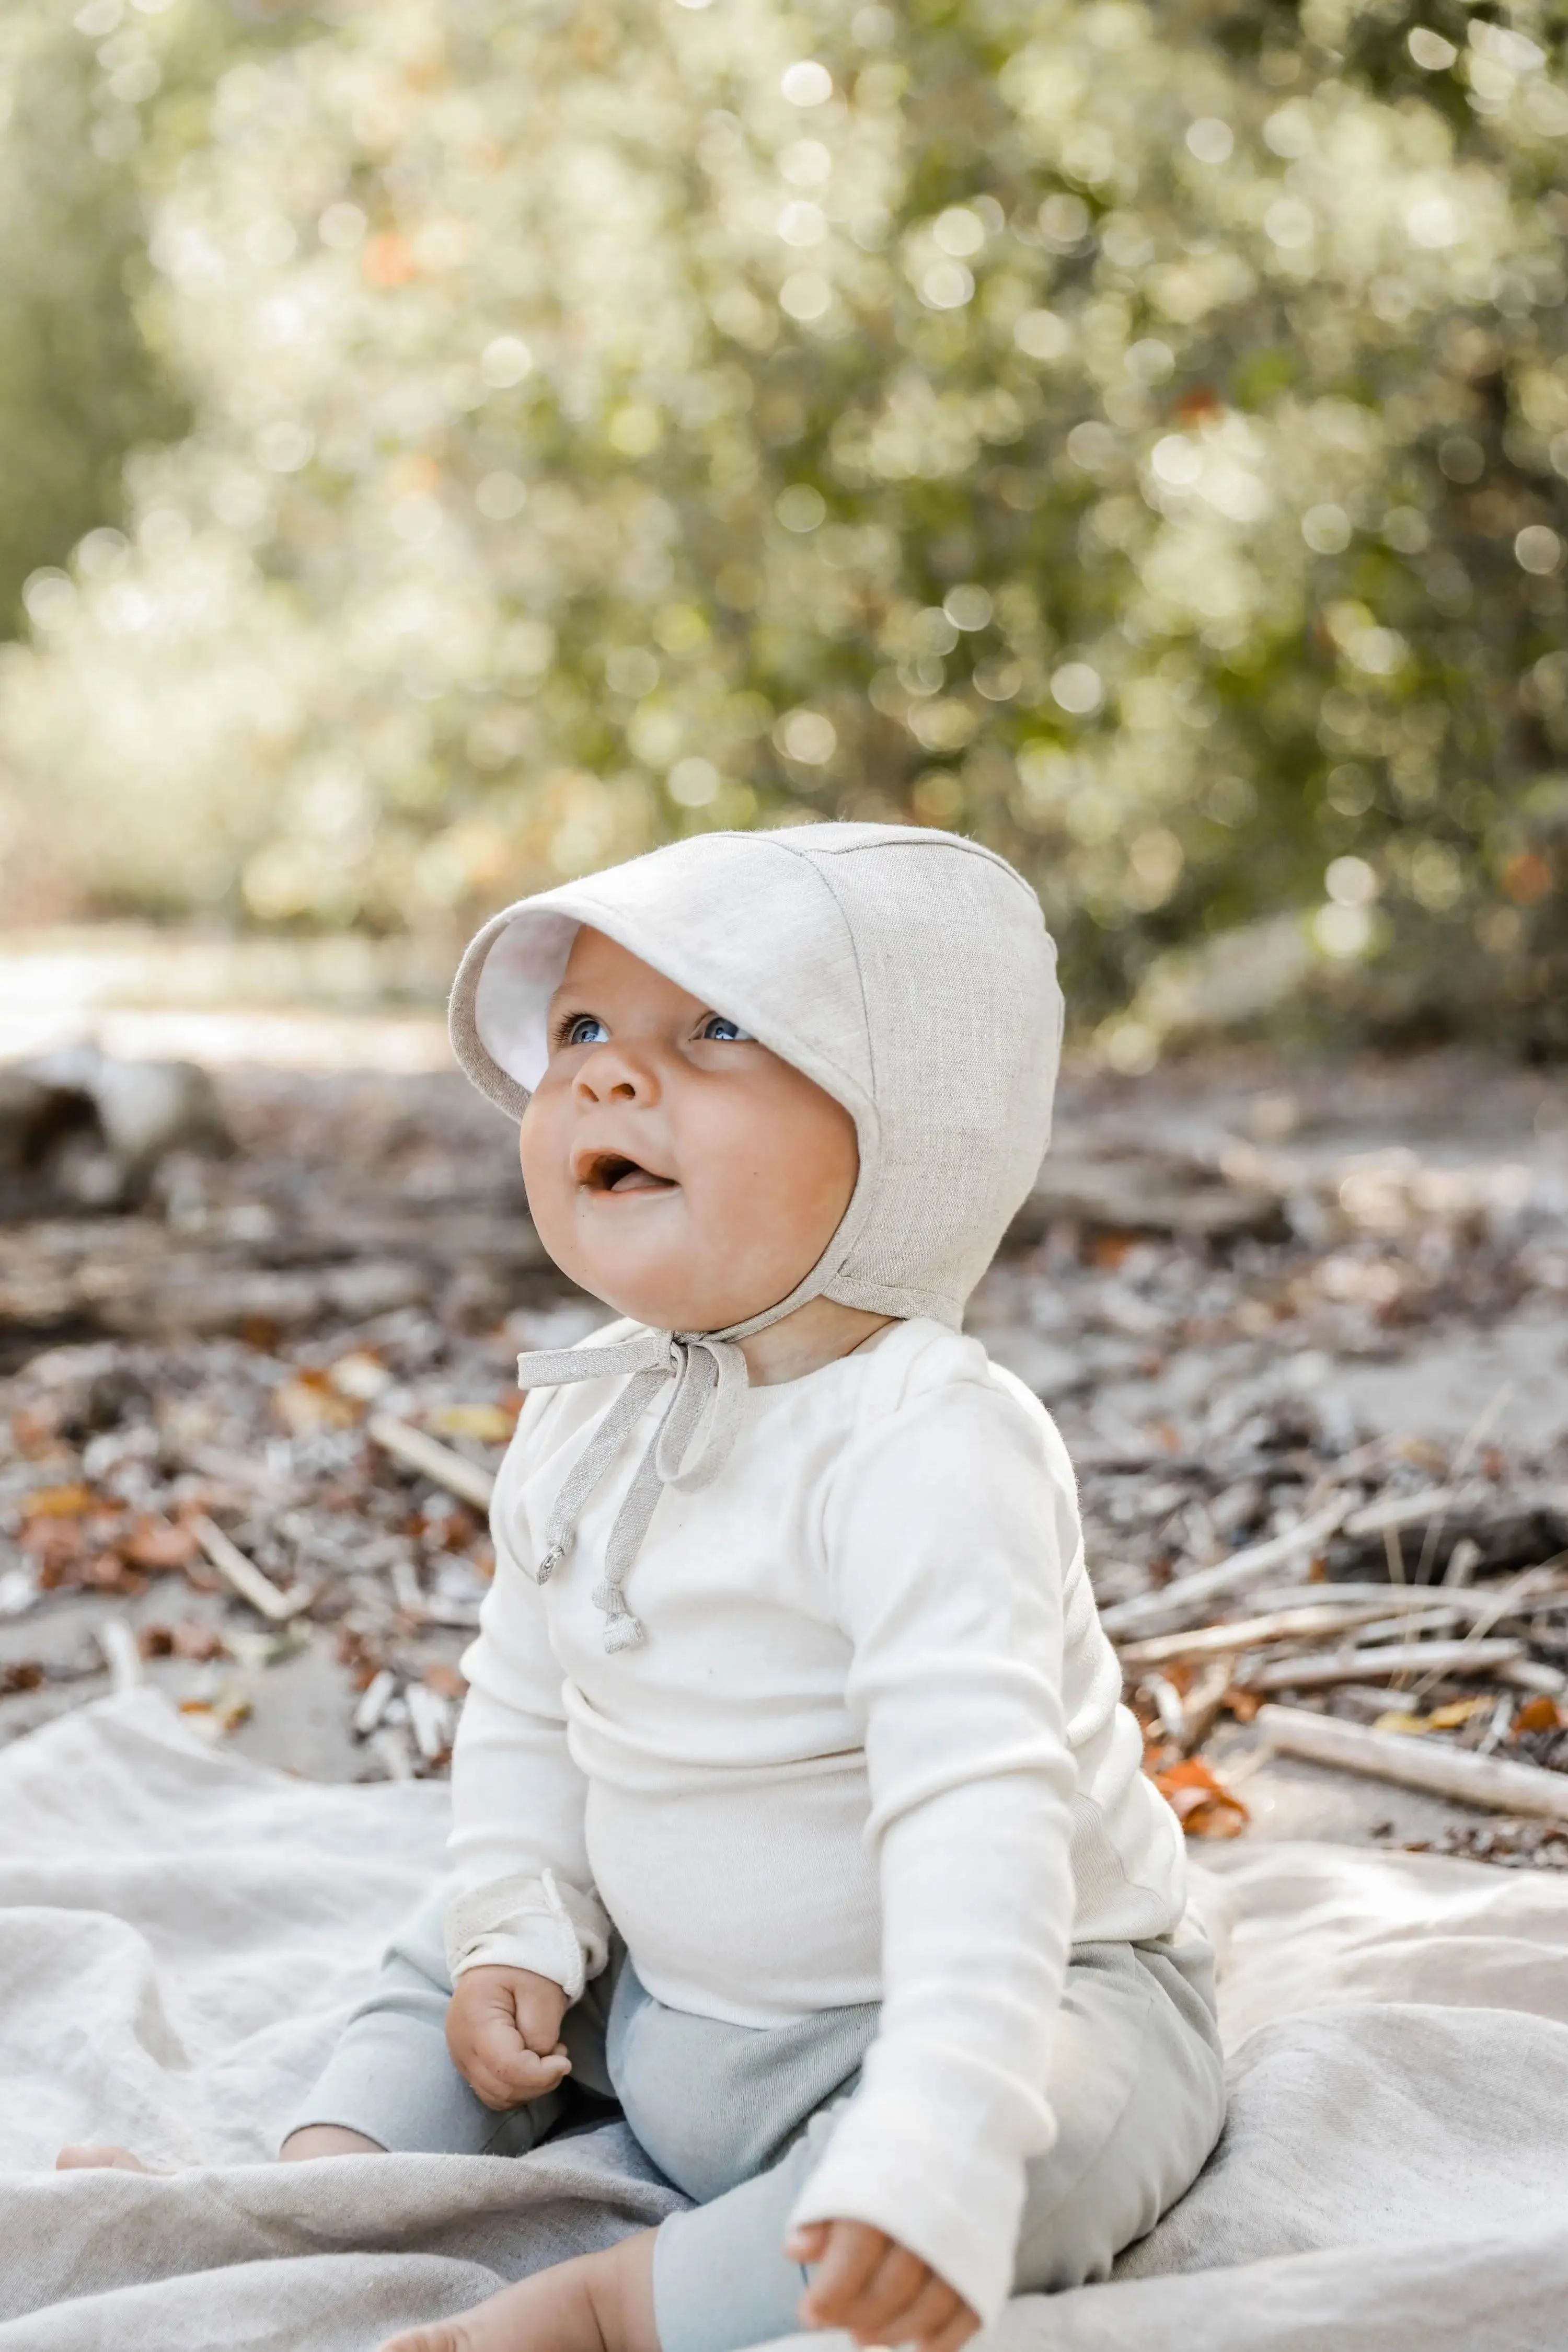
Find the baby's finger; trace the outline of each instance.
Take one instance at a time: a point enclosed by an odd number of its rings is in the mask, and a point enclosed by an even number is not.
[[[894,2331],[891,2323],[901,2318],[933,2275],[927,2263],[902,2245],[893,2243],[880,2264],[845,2310],[839,2323],[864,2339],[902,2343],[911,2340],[904,2330]]]
[[[960,2302],[956,2314],[945,2326],[921,2343],[920,2352],[957,2352],[978,2329],[979,2320],[975,2312]]]
[[[785,2242],[785,2253],[789,2259],[799,2263],[810,2265],[819,2263],[825,2249],[829,2234],[829,2225],[821,2221],[799,2226],[789,2232]]]
[[[888,2250],[890,2242],[883,2232],[860,2221],[840,2220],[831,2223],[826,2251],[801,2302],[800,2313],[807,2325],[843,2325],[848,2312]]]
[[[510,2015],[488,2014],[477,2021],[472,2033],[470,2045],[476,2062],[505,2083],[516,2083],[532,2089],[551,2078],[539,2070],[553,2068],[558,2075],[565,2062],[563,2053],[545,2058],[530,2049],[519,2034]]]
[[[963,2307],[956,2294],[934,2273],[928,2273],[927,2284],[904,2310],[894,2315],[895,2326],[889,2326],[888,2333],[898,2344],[911,2344],[925,2347],[944,2331]]]
[[[557,2086],[570,2070],[570,2061],[563,2054],[541,2059],[515,2042],[499,2049],[477,2040],[461,2070],[478,2096],[492,2108],[505,2109],[539,2096]]]

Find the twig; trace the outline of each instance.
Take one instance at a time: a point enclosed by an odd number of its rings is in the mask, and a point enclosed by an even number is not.
[[[367,1435],[382,1449],[428,1478],[435,1486],[487,1513],[495,1484],[492,1474],[393,1415],[372,1415],[366,1424]]]
[[[284,1592],[253,1563],[213,1520],[204,1515],[191,1520],[192,1530],[210,1563],[238,1594],[261,1614],[274,1622],[287,1622],[307,1606],[313,1596],[311,1586],[298,1581]]]
[[[1466,1638],[1466,1644],[1477,1647],[1492,1624],[1542,1591],[1549,1580],[1554,1562],[1524,1571],[1505,1586],[1480,1596],[1487,1602]],[[1430,1672],[1411,1695],[1417,1701],[1424,1696],[1437,1675]]]
[[[1146,1638],[1119,1646],[1123,1664],[1129,1669],[1155,1666],[1176,1657],[1207,1657],[1256,1648],[1281,1640],[1310,1639],[1370,1626],[1370,1622],[1394,1607],[1403,1606],[1406,1618],[1431,1609],[1430,1599],[1407,1587],[1410,1601],[1404,1603],[1402,1589],[1370,1588],[1375,1597],[1283,1606],[1255,1617],[1228,1622],[1200,1629]],[[1459,1612],[1448,1606],[1431,1614],[1454,1621]]]
[[[1226,1695],[1233,1681],[1235,1660],[1231,1655],[1223,1655],[1210,1662],[1192,1683],[1183,1700],[1185,1725],[1184,1743],[1189,1753],[1200,1747],[1213,1729]]]
[[[1517,1640],[1500,1639],[1404,1643],[1273,1660],[1252,1667],[1240,1676],[1244,1687],[1258,1691],[1328,1686],[1336,1683],[1374,1680],[1411,1671],[1437,1675],[1499,1668],[1524,1658],[1524,1644]]]
[[[382,1669],[374,1675],[359,1700],[352,1717],[352,1730],[357,1737],[367,1738],[377,1729],[386,1708],[397,1690],[397,1678],[391,1670]]]
[[[110,1672],[113,1695],[118,1696],[140,1685],[143,1678],[141,1656],[135,1635],[127,1621],[119,1615],[103,1620],[97,1629],[97,1638]]]
[[[1263,1542],[1246,1549],[1216,1564],[1176,1580],[1158,1591],[1114,1603],[1101,1612],[1103,1626],[1112,1633],[1155,1624],[1173,1613],[1179,1615],[1221,1593],[1228,1592],[1292,1559],[1311,1559],[1317,1547],[1340,1528],[1347,1506],[1338,1496],[1319,1512]]]
[[[410,1722],[420,1754],[429,1762],[437,1761],[451,1747],[451,1711],[446,1701],[438,1694],[422,1684],[411,1682],[404,1690]]]
[[[1559,1555],[1521,1572],[1506,1585],[1451,1588],[1441,1584],[1427,1589],[1391,1587],[1379,1582],[1340,1580],[1312,1588],[1282,1587],[1248,1595],[1249,1602],[1259,1613],[1306,1607],[1354,1606],[1376,1613],[1418,1613],[1442,1606],[1472,1618],[1492,1615],[1499,1597],[1505,1597],[1510,1609],[1536,1612],[1568,1609],[1568,1580],[1557,1572]]]
[[[1513,1383],[1505,1381],[1486,1406],[1461,1444],[1451,1466],[1451,1475],[1456,1479],[1461,1475],[1500,1412],[1513,1393]],[[1448,1512],[1448,1504],[1435,1513],[1426,1531],[1416,1570],[1416,1582],[1423,1583],[1429,1580]]]
[[[1343,1533],[1359,1539],[1375,1534],[1396,1535],[1402,1529],[1431,1518],[1435,1512],[1447,1509],[1461,1496],[1462,1488],[1453,1486],[1425,1489],[1412,1496],[1385,1496],[1351,1512],[1343,1523]]]
[[[1378,1732],[1312,1712],[1269,1705],[1260,1710],[1257,1721],[1266,1744],[1274,1750],[1501,1811],[1568,1821],[1568,1775],[1402,1734]]]

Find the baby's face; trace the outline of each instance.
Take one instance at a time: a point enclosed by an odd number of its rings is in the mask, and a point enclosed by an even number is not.
[[[808,1077],[608,938],[581,928],[549,1012],[550,1061],[520,1124],[520,1158],[531,1211],[548,1253],[574,1281],[622,1313],[654,1328],[713,1331],[747,1320],[786,1297],[817,1262],[841,1221],[858,1178],[858,1150],[852,1116]]]

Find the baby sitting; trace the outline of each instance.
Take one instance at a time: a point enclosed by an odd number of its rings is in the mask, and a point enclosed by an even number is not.
[[[574,1349],[521,1360],[527,1401],[494,1497],[497,1575],[465,1666],[471,1685],[454,1751],[451,1885],[398,1938],[285,2144],[288,2156],[401,2148],[515,2154],[614,2108],[692,2208],[605,2251],[537,2273],[468,2312],[398,2336],[387,2352],[735,2352],[806,2324],[952,2352],[1014,2292],[1095,2280],[1190,2185],[1219,2134],[1224,2100],[1208,1948],[1186,1916],[1181,1831],[1150,1782],[1085,1571],[1071,1465],[1042,1406],[959,1329],[966,1302],[1035,1175],[1047,1142],[1061,1024],[1053,954],[1034,895],[1004,861],[957,837],[897,825],[822,824],[771,835],[706,835],[509,908],[474,940],[454,992],[453,1037],[469,1076],[520,1123],[522,1170],[540,1240],[566,1275],[626,1317]]]

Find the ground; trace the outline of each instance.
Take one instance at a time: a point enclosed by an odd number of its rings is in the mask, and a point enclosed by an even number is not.
[[[1043,1180],[972,1306],[970,1326],[1056,1412],[1080,1472],[1092,1575],[1110,1612],[1339,1505],[1338,1530],[1202,1613],[1232,1616],[1348,1584],[1447,1581],[1449,1598],[1544,1565],[1531,1603],[1482,1630],[1515,1643],[1513,1658],[1420,1679],[1382,1672],[1375,1625],[1357,1636],[1366,1666],[1324,1688],[1291,1686],[1284,1662],[1325,1645],[1288,1639],[1240,1655],[1223,1688],[1188,1660],[1128,1675],[1158,1770],[1198,1750],[1265,1834],[1437,1843],[1518,1864],[1568,1863],[1568,1835],[1260,1752],[1249,1675],[1273,1674],[1273,1695],[1367,1723],[1394,1709],[1455,1717],[1420,1735],[1558,1769],[1568,1767],[1568,1716],[1552,1698],[1568,1659],[1568,1604],[1552,1573],[1568,1540],[1568,1085],[1562,1076],[1444,1054],[1403,1062],[1290,1060],[1257,1051],[1187,1059],[1139,1080],[1070,1074]],[[579,1337],[602,1314],[549,1268],[528,1221],[509,1128],[429,1051],[380,1050],[375,1023],[335,1023],[313,1068],[229,1058],[214,1071],[229,1152],[200,1134],[122,1173],[113,1207],[82,1209],[79,1138],[52,1200],[29,1178],[31,1215],[0,1226],[0,1740],[141,1674],[169,1689],[196,1726],[256,1757],[325,1779],[443,1771],[462,1683],[456,1668],[491,1567],[481,1512],[409,1468],[374,1435],[389,1420],[431,1435],[475,1475],[497,1464],[517,1410],[516,1352]],[[265,1578],[266,1615],[225,1581],[224,1538]],[[1237,1830],[1237,1810],[1196,1790],[1185,1798],[1195,1832]]]

